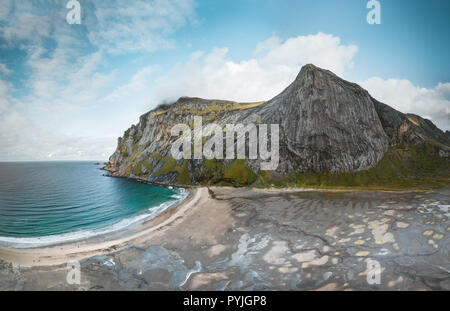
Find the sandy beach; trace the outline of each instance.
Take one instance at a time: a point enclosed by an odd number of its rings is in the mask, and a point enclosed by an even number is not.
[[[80,242],[33,249],[18,249],[0,248],[0,290],[316,290],[450,290],[449,230],[450,189],[424,192],[318,191],[296,189],[282,190],[259,190],[248,188],[203,188],[190,188],[190,196],[180,205],[118,237],[97,237]],[[72,285],[65,282],[68,271],[66,263],[74,260],[81,261],[81,283]],[[368,262],[372,260],[379,262],[381,270],[381,284],[368,284]]]
[[[75,260],[80,260],[94,256],[108,253],[122,249],[146,239],[159,230],[165,228],[177,219],[183,217],[185,213],[193,211],[195,207],[199,205],[202,194],[206,189],[194,189],[190,190],[190,196],[179,205],[146,222],[129,232],[123,233],[125,236],[118,239],[111,239],[106,236],[98,236],[88,239],[65,244],[46,247],[20,249],[0,247],[0,259],[19,265],[28,267],[39,266],[49,266],[62,264]],[[106,241],[98,241],[102,239]]]

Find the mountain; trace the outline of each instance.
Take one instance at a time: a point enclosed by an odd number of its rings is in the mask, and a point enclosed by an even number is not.
[[[416,171],[422,164],[427,167],[422,171],[431,172],[429,165],[444,173],[444,179],[448,181],[448,170],[450,138],[430,121],[415,115],[402,113],[372,98],[368,92],[356,84],[343,80],[331,72],[310,64],[304,66],[293,83],[277,96],[267,102],[241,103],[229,101],[182,97],[173,104],[160,106],[140,117],[139,123],[130,127],[118,141],[118,147],[105,166],[112,176],[136,178],[157,183],[174,184],[271,185],[278,183],[284,185],[295,184],[309,176],[326,185],[340,176],[369,179],[360,183],[371,185],[370,174],[381,175],[378,171],[380,164],[388,161],[391,168],[388,174],[406,177],[411,172],[404,172],[404,164],[393,164],[390,157],[401,155]],[[249,159],[249,146],[245,147],[246,159],[226,160],[188,159],[175,160],[171,154],[171,146],[179,137],[171,136],[171,128],[177,124],[185,124],[195,130],[195,117],[201,117],[204,129],[208,124],[216,124],[225,131],[227,124],[253,124],[261,130],[261,125],[279,124],[279,163],[274,171],[261,170],[263,159]],[[233,147],[237,150],[239,137],[247,134],[241,130],[233,140]],[[424,151],[428,162],[418,164],[414,159],[420,154],[421,159]],[[212,136],[210,132],[202,141],[203,146]],[[267,140],[274,144],[273,138],[270,133]],[[414,173],[416,179],[422,177]],[[328,176],[325,181],[322,176]]]

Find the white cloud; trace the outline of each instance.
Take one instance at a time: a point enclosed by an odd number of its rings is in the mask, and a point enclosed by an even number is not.
[[[19,47],[26,50],[34,46],[41,45],[44,38],[47,39],[55,36],[56,33],[69,30],[66,22],[66,28],[62,20],[64,11],[57,11],[56,9],[62,6],[55,0],[42,2],[42,0],[34,2],[30,1],[17,1],[7,0],[2,2],[0,13],[0,21],[3,25],[0,29],[0,36],[6,47],[10,48]]]
[[[19,160],[88,160],[86,159],[98,160],[107,159],[110,154],[114,151],[116,137],[96,137],[94,134],[89,137],[85,137],[74,135],[70,136],[46,129],[32,121],[19,110],[24,107],[23,103],[12,97],[13,87],[11,83],[0,80],[0,144],[1,148],[0,161]]]
[[[299,64],[314,63],[315,65],[332,71],[338,75],[343,75],[346,70],[353,67],[353,59],[359,48],[354,45],[342,45],[340,38],[329,34],[319,33],[315,35],[301,36],[289,39],[282,43],[278,40],[271,38],[265,43],[269,43],[267,51],[268,53],[262,60],[263,65],[279,65],[291,67],[299,66]],[[261,45],[258,46],[261,50]]]
[[[273,37],[257,45],[254,57],[238,62],[228,59],[228,48],[217,48],[209,53],[198,51],[191,54],[189,59],[186,63],[175,65],[168,73],[161,73],[158,66],[148,66],[141,69],[124,85],[118,87],[113,91],[98,101],[103,106],[110,107],[117,103],[125,103],[113,111],[105,111],[104,118],[114,118],[114,124],[123,130],[137,121],[139,115],[148,111],[160,103],[174,101],[182,96],[196,96],[206,98],[216,98],[240,101],[250,101],[267,100],[277,95],[294,80],[303,64],[312,63],[331,69],[341,74],[353,66],[353,58],[357,51],[357,47],[352,45],[347,46],[340,43],[340,38],[320,33],[312,36],[301,36],[283,41],[277,37]],[[291,47],[295,52],[290,51]]]
[[[0,74],[7,75],[11,74],[13,72],[4,64],[0,63]]]
[[[201,51],[193,53],[187,63],[175,66],[168,74],[157,79],[151,91],[156,101],[174,100],[182,96],[195,96],[207,98],[219,98],[240,101],[250,101],[267,100],[278,94],[294,80],[302,65],[310,63],[333,71],[337,74],[341,75],[347,70],[353,67],[353,58],[358,51],[358,46],[341,44],[340,38],[327,34],[319,33],[314,35],[296,37],[283,41],[277,37],[273,37],[257,45],[254,57],[240,62],[234,62],[227,57],[228,49],[224,48],[216,49],[207,55]]]
[[[70,137],[51,132],[33,124],[29,119],[19,112],[13,110],[0,115],[0,144],[2,148],[0,155],[0,161],[9,160],[100,160],[107,159],[114,150],[116,138],[112,138],[102,137],[98,138],[94,137]]]
[[[40,57],[43,51],[38,50],[28,59],[27,64],[32,70],[28,84],[31,94],[22,99],[28,114],[33,116],[33,121],[43,120],[46,128],[59,131],[67,134],[88,131],[91,125],[83,115],[88,116],[98,105],[98,101],[109,91],[116,76],[116,71],[101,73],[103,55],[99,52],[94,53],[83,56],[78,56],[76,51],[59,47],[54,50],[51,58]],[[86,122],[82,127],[81,122]]]
[[[89,37],[93,44],[109,51],[107,52],[121,54],[121,53],[143,51],[150,52],[171,47],[175,44],[168,36],[187,24],[196,22],[195,9],[195,4],[193,0],[177,0],[133,1],[131,5],[129,0],[111,0],[106,2],[95,2],[95,9],[96,23],[90,26],[91,30]]]
[[[257,45],[254,57],[240,62],[235,62],[228,58],[228,48],[218,48],[209,53],[199,51],[192,53],[189,59],[186,63],[175,65],[169,72],[161,73],[159,66],[148,66],[141,69],[125,84],[118,87],[98,101],[99,105],[106,107],[112,107],[116,106],[114,110],[106,109],[103,114],[104,119],[113,118],[115,126],[123,131],[138,120],[138,116],[150,110],[160,103],[174,101],[182,96],[196,96],[206,98],[215,98],[244,101],[267,100],[278,94],[294,80],[302,65],[311,62],[323,66],[331,67],[340,72],[344,71],[352,67],[352,59],[357,50],[357,46],[349,46],[341,45],[339,38],[319,33],[317,35],[293,38],[282,42],[280,38],[273,37]],[[286,49],[286,44],[290,46],[295,45],[298,52],[297,56]],[[313,44],[317,48],[309,49],[301,45]],[[322,49],[326,49],[327,53],[317,53]],[[286,58],[280,57],[286,50]],[[330,63],[330,59],[335,61],[334,65]],[[124,103],[118,107],[116,103]]]
[[[11,19],[8,26],[2,28],[0,32],[2,38],[7,42],[10,47],[24,40],[31,41],[35,43],[40,43],[43,37],[48,37],[52,27],[50,20],[48,16],[22,15],[24,16],[17,16]]]
[[[372,96],[378,100],[404,113],[413,113],[425,118],[431,119],[438,127],[444,130],[450,130],[450,83],[439,83],[435,88],[424,88],[413,85],[409,80],[395,79],[390,79],[386,80],[376,77],[374,77],[360,83],[361,86],[367,89]]]
[[[103,2],[88,0],[82,2],[83,18],[81,26],[66,24],[67,8],[60,0],[15,1],[4,0],[0,8],[0,29],[1,49],[20,49],[26,52],[27,79],[23,86],[29,92],[21,94],[20,100],[13,98],[11,83],[0,80],[0,144],[2,148],[1,159],[43,159],[51,154],[52,159],[89,159],[109,156],[115,147],[116,138],[135,116],[123,117],[129,112],[133,113],[134,100],[139,93],[143,103],[147,95],[137,90],[148,90],[144,86],[149,72],[142,70],[131,81],[129,86],[125,85],[110,96],[106,96],[117,82],[117,71],[104,62],[108,53],[148,52],[171,47],[174,43],[169,36],[182,27],[196,22],[194,0],[173,0],[135,1],[115,0]],[[13,73],[4,65],[0,63],[0,74],[7,75]],[[119,94],[123,102],[117,102],[115,94]]]
[[[21,1],[3,0],[0,6],[0,21],[2,25],[0,29],[0,37],[8,48],[19,46],[24,49],[43,47],[46,39],[55,40],[59,47],[77,44],[90,44],[109,53],[144,52],[150,52],[174,46],[175,42],[169,36],[186,25],[197,23],[194,0],[139,0],[135,1],[121,0],[98,1],[92,0],[81,1],[82,17],[82,24],[78,26],[69,25],[66,21],[67,9],[63,0],[47,0]]]
[[[12,85],[8,82],[6,81],[0,80],[0,116],[3,111],[4,111],[9,107],[12,100],[11,93],[12,89]]]
[[[9,16],[11,12],[13,5],[13,0],[3,0],[2,3],[2,5],[0,5],[0,21],[2,21],[6,20]]]
[[[194,0],[148,1],[140,0],[132,2],[124,0],[99,1],[87,0],[82,2],[83,20],[81,26],[68,25],[65,21],[66,8],[59,0],[14,1],[4,0],[0,6],[0,37],[7,47],[19,48],[29,53],[25,64],[29,73],[28,80],[24,85],[31,93],[19,100],[13,97],[13,86],[8,82],[0,80],[0,144],[2,148],[1,159],[45,159],[51,155],[51,159],[93,159],[106,158],[115,148],[116,137],[142,114],[163,101],[174,100],[182,96],[193,96],[248,101],[267,100],[278,94],[293,81],[302,65],[309,63],[328,69],[342,76],[353,67],[353,59],[358,50],[358,46],[342,44],[339,37],[321,33],[282,40],[276,36],[258,44],[252,57],[238,62],[229,58],[227,48],[218,48],[208,53],[200,51],[193,53],[187,62],[175,66],[162,76],[157,65],[146,66],[137,71],[129,82],[116,86],[119,73],[104,63],[109,53],[121,54],[152,51],[169,48],[176,45],[170,36],[180,28],[197,22]],[[448,83],[422,93],[413,99],[417,102],[433,99],[435,106],[448,107],[449,87]],[[16,74],[0,63],[0,75]],[[411,92],[407,87],[403,92]]]
[[[112,92],[101,99],[100,103],[111,103],[121,101],[128,98],[133,98],[133,102],[136,104],[142,103],[142,101],[146,102],[148,99],[151,86],[151,81],[154,77],[159,68],[158,66],[148,66],[141,69],[136,73],[134,74],[129,83],[128,83],[117,88]],[[141,100],[136,99],[140,98]]]

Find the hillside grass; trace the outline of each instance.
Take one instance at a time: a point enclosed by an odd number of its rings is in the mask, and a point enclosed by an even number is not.
[[[439,157],[435,150],[435,146],[430,143],[419,147],[415,147],[405,144],[399,145],[394,147],[389,150],[375,168],[367,170],[350,173],[293,173],[282,176],[263,172],[255,186],[261,188],[273,187],[277,188],[296,187],[333,189],[357,188],[364,189],[424,189],[446,187],[450,186],[450,174],[449,159]]]
[[[175,172],[177,173],[177,183],[184,185],[208,185],[241,187],[252,186],[259,188],[286,188],[290,187],[332,189],[352,189],[385,190],[426,189],[450,186],[450,160],[439,156],[434,143],[429,143],[417,148],[406,144],[397,145],[389,150],[375,168],[368,170],[349,173],[290,173],[284,175],[266,171],[255,172],[247,166],[246,161],[242,159],[238,159],[226,164],[223,160],[204,160],[201,171],[195,175],[190,173],[188,160],[184,160],[181,166],[173,157],[162,157],[158,154],[148,154],[154,160],[145,159],[137,162],[136,158],[142,153],[137,148],[133,148],[133,154],[128,157],[131,170],[134,175],[146,178],[151,171],[155,177]],[[158,171],[154,172],[155,163],[163,161],[163,165]],[[147,169],[143,173],[143,167]]]

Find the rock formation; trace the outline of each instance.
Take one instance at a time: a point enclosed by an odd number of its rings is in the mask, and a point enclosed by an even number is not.
[[[415,115],[402,113],[372,98],[368,92],[356,84],[345,81],[331,72],[310,64],[304,66],[293,83],[280,94],[267,102],[241,103],[229,101],[182,97],[173,104],[161,106],[141,116],[138,124],[130,127],[118,141],[117,149],[105,167],[113,176],[138,178],[151,182],[175,184],[215,183],[239,178],[244,180],[240,184],[251,184],[260,174],[260,159],[232,160],[200,160],[188,159],[174,160],[170,151],[172,144],[178,137],[171,137],[171,128],[176,124],[186,124],[192,128],[195,116],[202,116],[203,127],[213,122],[224,128],[229,124],[279,124],[279,142],[280,162],[274,173],[282,176],[291,173],[355,172],[370,169],[376,166],[391,147],[404,143],[416,146],[432,143],[442,157],[448,157],[450,142],[449,134],[441,131],[430,121]]]

